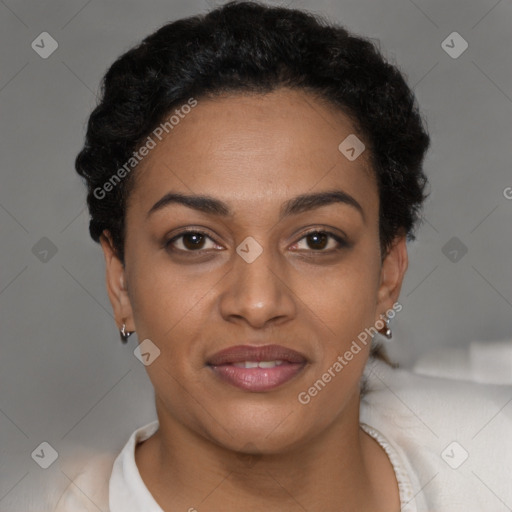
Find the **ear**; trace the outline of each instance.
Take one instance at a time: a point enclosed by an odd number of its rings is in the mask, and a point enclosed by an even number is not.
[[[408,258],[406,242],[406,235],[400,235],[395,238],[384,257],[382,261],[380,276],[380,282],[377,297],[377,319],[387,311],[397,302],[400,292],[404,276],[408,266]]]
[[[135,329],[131,304],[126,287],[125,272],[124,265],[118,256],[113,244],[111,235],[108,231],[104,231],[100,237],[100,243],[104,254],[106,265],[106,280],[107,290],[113,310],[116,323],[119,329],[125,324],[127,331],[134,331]]]

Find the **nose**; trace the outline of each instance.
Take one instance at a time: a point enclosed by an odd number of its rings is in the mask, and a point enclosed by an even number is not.
[[[235,253],[232,269],[223,281],[224,287],[219,298],[219,305],[221,314],[224,319],[231,322],[245,323],[256,329],[260,329],[272,325],[279,325],[293,318],[296,313],[296,304],[291,285],[287,281],[284,269],[284,263],[279,261],[279,257],[274,257],[269,250],[264,249],[260,256],[250,263]]]

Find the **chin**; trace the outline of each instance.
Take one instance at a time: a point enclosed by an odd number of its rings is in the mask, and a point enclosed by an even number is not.
[[[306,414],[311,418],[311,412],[302,406],[288,405],[275,403],[271,405],[267,403],[257,404],[240,403],[234,404],[226,400],[224,408],[216,410],[215,417],[222,418],[222,424],[212,422],[209,417],[207,427],[210,436],[215,437],[215,442],[235,451],[248,452],[254,451],[263,454],[284,452],[308,437],[308,433],[311,426],[306,418]]]

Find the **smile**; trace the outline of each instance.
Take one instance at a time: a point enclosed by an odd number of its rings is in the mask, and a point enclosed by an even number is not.
[[[208,360],[208,365],[221,380],[229,384],[244,390],[254,392],[263,392],[272,390],[277,388],[290,380],[303,370],[307,362],[306,357],[294,350],[277,345],[254,346],[244,345],[229,348],[215,354]]]

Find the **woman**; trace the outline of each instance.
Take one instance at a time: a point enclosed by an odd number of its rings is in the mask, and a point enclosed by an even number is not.
[[[417,377],[389,365],[377,342],[380,335],[391,337],[389,320],[402,310],[398,295],[407,266],[406,240],[412,238],[427,184],[421,165],[430,141],[412,94],[400,72],[368,41],[301,11],[241,2],[227,4],[207,14],[167,24],[117,60],[106,74],[101,101],[90,117],[85,145],[75,164],[87,183],[91,236],[102,245],[106,263],[108,292],[123,342],[135,331],[140,343],[137,355],[145,365],[154,389],[158,421],[136,430],[113,464],[85,470],[60,501],[61,510],[72,510],[77,499],[81,507],[115,512],[267,510],[348,511],[505,510],[512,505],[505,475],[510,469],[510,411],[496,411],[512,397],[510,388],[489,387]],[[489,459],[489,439],[503,436],[499,450]]]

